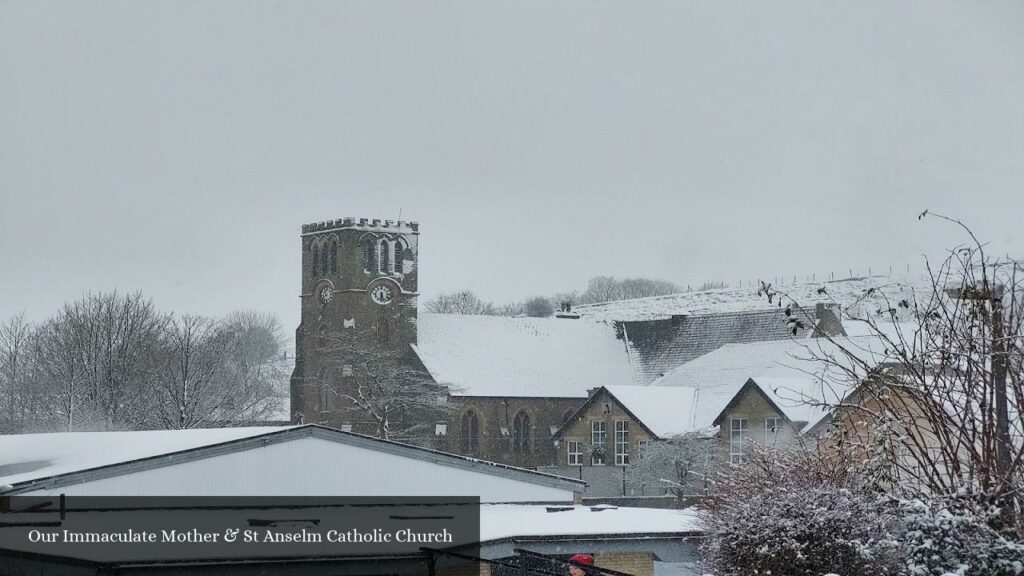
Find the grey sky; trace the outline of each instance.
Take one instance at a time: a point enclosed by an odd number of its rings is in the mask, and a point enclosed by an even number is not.
[[[924,207],[966,218],[999,250],[1024,253],[1024,161],[1024,4],[1017,2],[568,1],[550,2],[285,2],[0,1],[0,318],[22,309],[39,319],[88,289],[144,290],[164,309],[219,314],[238,307],[276,311],[290,330],[298,320],[299,225],[348,215],[421,221],[421,289],[425,295],[466,286],[497,302],[582,286],[595,274],[658,276],[684,283],[772,276],[899,267],[960,238],[951,227],[914,218]]]

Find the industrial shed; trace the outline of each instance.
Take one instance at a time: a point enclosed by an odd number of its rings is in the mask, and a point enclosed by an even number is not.
[[[585,487],[582,481],[478,460],[314,425],[279,428],[232,428],[201,430],[39,434],[0,436],[0,495],[147,496],[479,496],[482,503],[573,503]]]

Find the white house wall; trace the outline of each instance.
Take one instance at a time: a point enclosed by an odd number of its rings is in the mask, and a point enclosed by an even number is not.
[[[160,496],[480,496],[482,502],[572,502],[574,494],[570,489],[551,487],[476,471],[358,447],[313,437],[304,438],[139,471],[26,493],[31,495]]]

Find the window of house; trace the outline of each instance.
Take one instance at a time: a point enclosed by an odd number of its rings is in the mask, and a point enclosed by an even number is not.
[[[462,415],[461,427],[460,446],[462,454],[475,455],[479,453],[480,443],[480,426],[479,419],[475,412],[471,410]]]
[[[735,464],[742,463],[744,452],[744,445],[746,440],[748,428],[748,423],[747,419],[739,418],[733,418],[730,422],[730,463]]]
[[[592,465],[605,465],[606,436],[606,425],[604,421],[592,421],[591,426],[592,430],[591,435]]]
[[[578,466],[582,465],[582,443],[578,441],[567,441],[567,464],[571,466]]]
[[[777,441],[779,429],[781,423],[781,419],[777,417],[765,418],[765,442],[768,443],[773,444]]]
[[[629,465],[629,422],[624,420],[617,420],[615,423],[615,465]]]
[[[529,415],[524,411],[520,411],[515,417],[513,422],[512,445],[513,452],[518,453],[528,453],[530,449],[531,424]]]
[[[644,453],[648,446],[648,441],[638,441],[637,446],[637,459],[639,460],[644,457]]]

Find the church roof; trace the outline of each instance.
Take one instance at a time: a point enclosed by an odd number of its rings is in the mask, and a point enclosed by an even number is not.
[[[420,359],[436,381],[454,388],[452,394],[456,396],[565,397],[586,398],[589,389],[607,385],[634,384],[629,355],[624,342],[617,338],[614,327],[606,323],[584,320],[549,318],[516,318],[492,316],[420,313],[418,323],[418,344],[414,347]]]
[[[776,308],[766,310],[677,316],[664,320],[654,319],[622,322],[622,329],[634,359],[634,379],[637,383],[648,384],[665,374],[670,370],[727,344],[789,339],[792,335],[788,329],[782,312]],[[799,335],[805,334],[806,330],[800,330]]]

